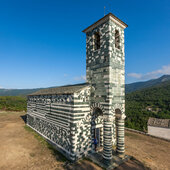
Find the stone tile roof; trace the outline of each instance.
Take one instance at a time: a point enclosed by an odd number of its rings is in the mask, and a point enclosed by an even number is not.
[[[170,128],[170,119],[163,119],[151,118],[151,116],[148,120],[148,126],[162,127],[166,128]]]
[[[70,85],[57,87],[49,88],[40,90],[34,93],[27,95],[29,96],[42,95],[57,94],[72,94],[79,91],[88,86],[90,86],[86,83],[84,83],[82,84]]]

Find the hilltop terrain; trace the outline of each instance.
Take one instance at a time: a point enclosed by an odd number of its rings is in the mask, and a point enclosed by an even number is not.
[[[68,164],[67,160],[60,154],[55,150],[41,137],[35,132],[26,126],[23,120],[25,113],[23,112],[0,112],[0,134],[1,138],[0,143],[0,152],[1,150],[0,159],[0,169],[6,170],[13,169],[38,169],[40,170],[45,169],[49,169],[85,170],[101,170],[101,168],[91,162],[87,160],[81,160],[74,164]],[[133,156],[133,159],[115,169],[120,170],[130,170],[134,169],[147,170],[150,168],[155,170],[156,169],[169,169],[170,165],[169,156],[170,158],[170,144],[169,142],[147,136],[142,135],[131,132],[126,132],[125,136],[126,150],[126,154]]]

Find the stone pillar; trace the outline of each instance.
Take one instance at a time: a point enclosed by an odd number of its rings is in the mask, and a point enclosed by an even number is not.
[[[113,131],[112,129],[113,133],[112,135],[113,137],[112,142],[113,140],[113,146],[116,146],[116,123],[115,116],[113,116],[113,122],[112,127],[113,125]]]
[[[103,129],[104,131],[103,137],[104,139],[103,143],[104,141],[103,146],[103,158],[107,161],[105,162],[110,162],[110,161],[112,158],[112,120],[108,118],[104,119],[104,125]]]
[[[125,133],[124,129],[125,129],[124,125],[125,125],[124,121],[125,119],[125,115],[121,115],[121,116],[117,118],[117,142],[116,151],[120,157],[123,157],[125,152],[125,138],[124,140]]]
[[[100,145],[103,146],[103,128],[104,127],[100,128]]]

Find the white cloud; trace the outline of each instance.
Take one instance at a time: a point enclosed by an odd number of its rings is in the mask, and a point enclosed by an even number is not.
[[[126,74],[130,77],[131,77],[142,80],[150,79],[157,78],[162,75],[169,75],[170,73],[170,65],[165,65],[167,66],[162,66],[162,68],[154,71],[143,74],[136,73],[132,73]]]
[[[67,77],[68,75],[69,74],[64,74],[64,77]]]
[[[130,77],[139,78],[137,79],[141,78],[142,75],[137,73],[129,73],[128,76]]]
[[[78,81],[82,81],[82,80],[86,81],[86,76],[84,75],[80,75],[82,76],[74,77],[74,80]]]
[[[2,89],[4,88],[0,86],[0,89]]]

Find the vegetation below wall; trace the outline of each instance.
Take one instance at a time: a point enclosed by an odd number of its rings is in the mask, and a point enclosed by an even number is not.
[[[166,119],[170,119],[170,81],[166,81],[168,82],[164,82],[160,85],[148,88],[138,91],[127,94],[126,95],[126,117],[127,115],[126,122],[126,127],[142,131],[147,131],[147,122],[149,117],[152,117]]]
[[[26,105],[27,107],[26,101],[26,97],[14,96],[0,96],[0,110],[13,111],[26,111]]]

